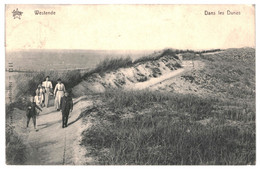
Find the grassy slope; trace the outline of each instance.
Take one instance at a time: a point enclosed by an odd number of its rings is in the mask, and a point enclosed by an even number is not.
[[[97,120],[91,128],[83,133],[83,137],[82,144],[87,146],[91,150],[91,155],[95,154],[98,157],[100,164],[184,164],[188,165],[193,164],[255,164],[255,59],[254,49],[232,49],[213,55],[204,55],[196,56],[188,55],[185,59],[190,56],[195,59],[205,62],[207,66],[203,70],[190,74],[194,80],[192,84],[207,88],[213,92],[218,92],[225,96],[221,98],[216,97],[202,98],[195,95],[183,95],[174,93],[170,93],[143,91],[127,91],[112,90],[100,95],[102,102],[96,105],[96,112],[95,116]]]
[[[19,165],[24,164],[24,163],[26,160],[28,152],[27,149],[26,145],[24,144],[22,139],[15,131],[13,125],[12,127],[12,123],[9,123],[8,119],[6,119],[5,133],[6,147],[6,164],[9,165]],[[10,107],[6,106],[6,112],[7,114],[11,114],[12,109],[11,111]]]

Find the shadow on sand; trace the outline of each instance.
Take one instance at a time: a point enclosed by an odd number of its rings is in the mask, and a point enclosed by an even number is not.
[[[92,112],[96,110],[96,107],[93,107],[89,108],[81,112],[79,116],[73,121],[69,123],[68,122],[68,126],[72,125],[73,124],[83,117],[87,116],[88,115]]]
[[[52,111],[42,114],[40,112],[39,116],[44,116],[55,112],[59,112],[56,110],[52,110]]]
[[[41,130],[47,128],[56,124],[58,123],[62,124],[61,123],[62,120],[58,120],[56,121],[50,122],[38,125],[37,125],[39,130]]]

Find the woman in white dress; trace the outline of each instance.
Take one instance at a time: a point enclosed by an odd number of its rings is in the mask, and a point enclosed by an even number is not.
[[[55,87],[54,91],[55,103],[55,107],[57,110],[58,111],[60,110],[61,98],[63,97],[66,90],[65,91],[65,87],[63,83],[61,83],[61,79],[56,80],[58,81],[58,82]]]
[[[44,102],[46,107],[48,108],[49,106],[49,98],[52,92],[53,86],[52,87],[52,83],[53,82],[49,81],[49,76],[47,76],[46,79],[46,81],[42,82],[42,85],[45,89],[45,96],[44,94],[45,97]]]
[[[39,84],[37,89],[35,93],[36,93],[35,100],[36,104],[39,106],[44,107],[44,95],[45,91],[43,87],[42,88],[41,84]]]

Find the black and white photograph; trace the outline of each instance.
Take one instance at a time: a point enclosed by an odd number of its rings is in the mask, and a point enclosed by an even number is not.
[[[7,166],[16,165],[106,165],[158,165],[162,166],[167,165],[177,166],[182,165],[243,165],[256,165],[256,26],[255,4],[106,4],[5,4],[4,28],[5,34],[4,44],[5,56],[5,147],[2,154]]]

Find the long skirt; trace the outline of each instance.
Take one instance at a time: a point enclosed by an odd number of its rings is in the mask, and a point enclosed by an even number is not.
[[[44,95],[42,94],[38,96],[35,96],[35,101],[38,106],[43,106],[44,100]]]
[[[64,95],[64,91],[57,91],[55,99],[55,107],[56,109],[60,109],[61,99]]]
[[[51,93],[49,88],[46,88],[45,96],[44,100],[46,100],[44,102],[46,107],[48,108],[49,106],[49,101],[50,93]]]

